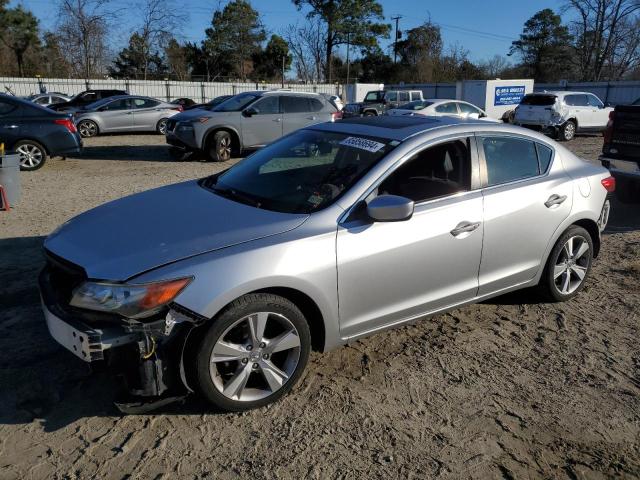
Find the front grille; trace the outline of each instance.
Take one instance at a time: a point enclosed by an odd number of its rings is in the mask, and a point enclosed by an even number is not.
[[[46,267],[52,292],[56,298],[56,302],[63,308],[69,304],[74,289],[84,282],[87,278],[86,274],[83,268],[68,261],[50,252],[45,250],[46,263]]]

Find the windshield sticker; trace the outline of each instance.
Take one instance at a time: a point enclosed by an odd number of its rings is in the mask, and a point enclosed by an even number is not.
[[[311,195],[308,199],[307,202],[315,206],[319,205],[324,200],[322,196],[313,194],[315,195]]]
[[[373,153],[377,152],[385,146],[384,144],[375,141],[357,137],[348,137],[339,143],[348,147],[356,148],[368,151]]]

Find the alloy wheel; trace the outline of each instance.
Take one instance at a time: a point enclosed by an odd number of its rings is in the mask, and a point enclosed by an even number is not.
[[[257,312],[239,319],[224,331],[217,340],[211,353],[209,371],[213,383],[216,389],[229,399],[243,402],[259,400],[268,397],[282,388],[295,372],[300,358],[301,344],[299,334],[293,323],[281,314],[269,312]]]
[[[167,120],[165,119],[161,119],[158,125],[158,130],[160,134],[166,134],[167,128]]]
[[[29,143],[25,143],[16,148],[16,150],[20,156],[20,166],[31,169],[38,166],[43,160],[44,156],[44,152],[37,146]]]
[[[231,139],[228,137],[224,137],[219,140],[218,146],[218,150],[219,158],[225,161],[229,160],[231,157]]]
[[[564,135],[566,140],[570,140],[574,138],[575,134],[576,128],[573,122],[570,122],[565,126],[564,131]]]
[[[586,239],[580,236],[572,236],[567,241],[561,250],[555,263],[553,276],[556,289],[563,295],[569,295],[578,289],[584,280],[588,270],[590,258],[588,254],[590,249],[589,244]]]
[[[78,129],[82,137],[92,137],[96,135],[97,133],[97,125],[92,122],[87,122],[80,122]]]

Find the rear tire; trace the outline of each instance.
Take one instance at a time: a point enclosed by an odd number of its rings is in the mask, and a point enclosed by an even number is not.
[[[257,293],[243,296],[234,301],[214,319],[197,350],[195,362],[198,385],[205,398],[215,406],[226,411],[245,411],[275,402],[290,390],[301,376],[307,363],[311,344],[309,325],[301,312],[291,301],[279,296],[265,293]]]
[[[14,146],[14,151],[20,155],[20,170],[25,171],[34,171],[42,167],[45,163],[47,159],[47,153],[44,147],[38,142],[31,140],[20,140]]]
[[[232,157],[233,143],[231,136],[228,131],[217,131],[209,143],[208,156],[212,161],[221,162],[229,161]]]
[[[377,114],[375,112],[371,111],[365,111],[363,114],[363,116],[368,117],[373,116],[377,116]]]
[[[577,128],[576,122],[572,120],[569,120],[563,124],[560,128],[558,134],[558,140],[563,141],[569,141],[576,137],[575,136]]]
[[[587,230],[574,224],[559,238],[550,254],[538,286],[541,294],[548,300],[554,302],[566,301],[578,294],[583,288],[591,270],[593,255],[593,241]]]
[[[83,138],[88,138],[93,137],[98,135],[99,131],[98,125],[94,122],[90,120],[83,120],[78,123],[78,130],[80,134]]]

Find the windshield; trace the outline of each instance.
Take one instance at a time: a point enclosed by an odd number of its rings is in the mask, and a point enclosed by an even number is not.
[[[399,109],[410,110],[415,110],[413,111],[421,110],[433,104],[433,102],[418,100],[401,105],[398,107]]]
[[[522,105],[545,106],[550,106],[554,104],[556,100],[556,95],[525,95],[521,102]]]
[[[202,185],[223,196],[261,208],[287,213],[311,213],[329,206],[399,143],[378,138],[355,136],[344,133],[325,132],[312,130],[299,130],[246,158],[218,176],[208,177]]]
[[[256,94],[244,93],[232,97],[224,101],[211,109],[211,111],[222,112],[228,112],[241,111],[257,98],[259,97]]]

